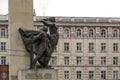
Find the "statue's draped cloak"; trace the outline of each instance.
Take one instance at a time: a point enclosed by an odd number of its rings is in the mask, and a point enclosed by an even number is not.
[[[23,41],[26,49],[29,53],[34,52],[36,55],[39,48],[40,43],[41,44],[41,41],[40,40],[43,38],[41,37],[43,35],[43,31],[42,30],[36,31],[35,30],[26,30],[26,29],[23,29],[21,28],[19,29],[19,32],[20,32]],[[34,38],[34,37],[36,37]],[[35,38],[37,38],[35,39]]]

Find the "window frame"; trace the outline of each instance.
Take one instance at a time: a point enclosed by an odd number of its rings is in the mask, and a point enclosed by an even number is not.
[[[93,80],[94,78],[94,71],[89,71],[89,80]]]
[[[1,65],[6,65],[7,63],[7,57],[5,56],[1,56]]]
[[[113,71],[113,79],[118,80],[119,79],[119,75],[118,77],[119,74],[119,71]]]
[[[81,65],[82,63],[82,57],[81,56],[77,56],[76,59],[76,63],[77,65]]]
[[[94,46],[95,48],[94,44],[95,43],[89,43],[89,53],[94,52]]]
[[[107,75],[106,76],[106,71],[101,71],[101,79],[104,79],[102,80],[106,79]]]
[[[57,56],[53,56],[52,55],[50,64],[54,66],[57,65]]]
[[[106,57],[101,57],[101,64],[102,66],[106,66]]]
[[[0,42],[0,50],[4,52],[7,50],[7,43],[5,42]]]
[[[77,30],[76,28],[76,38],[82,38],[82,29],[78,28]]]
[[[92,66],[94,65],[94,58],[95,57],[91,56],[89,58],[89,65]]]
[[[106,38],[107,37],[107,33],[106,29],[102,29],[101,32],[101,38]]]
[[[76,51],[78,52],[82,52],[82,43],[81,42],[77,42],[76,45]]]
[[[69,52],[70,50],[70,46],[69,42],[65,42],[64,45],[64,52]]]
[[[118,38],[119,34],[119,30],[118,29],[114,29],[113,32],[113,38]],[[115,32],[116,31],[118,32]]]
[[[76,79],[78,80],[82,79],[82,71],[76,71]]]
[[[70,36],[70,30],[67,28],[65,28],[64,31],[64,38],[69,38]]]
[[[101,53],[103,53],[107,52],[107,46],[106,45],[108,44],[104,43],[101,43]]]
[[[70,58],[67,56],[65,56],[64,59],[64,64],[65,66],[69,66],[70,59],[69,61]]]
[[[113,57],[113,65],[116,66],[118,65],[118,57]]]
[[[1,28],[1,36],[2,38],[6,37],[6,29],[5,28]]]
[[[93,38],[94,36],[94,29],[89,29],[89,38]],[[92,31],[91,32],[91,30],[92,30]]]
[[[120,49],[117,47],[119,47],[118,43],[113,43],[113,52],[120,52],[118,50]]]
[[[70,78],[69,73],[70,72],[66,70],[65,72],[64,70],[64,79],[67,80]]]

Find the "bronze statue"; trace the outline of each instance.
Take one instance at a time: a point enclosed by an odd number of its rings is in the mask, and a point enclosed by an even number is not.
[[[59,36],[57,29],[57,26],[55,24],[55,18],[53,17],[49,17],[51,18],[44,19],[39,22],[41,22],[46,26],[44,27],[39,31],[29,30],[27,30],[20,28],[19,31],[23,40],[26,50],[30,53],[31,57],[31,63],[30,68],[35,68],[35,64],[36,64],[38,60],[38,64],[39,63],[41,68],[49,68],[48,64],[50,59],[55,47],[56,46],[58,42]],[[33,54],[37,55],[36,56],[35,59],[33,59]],[[49,27],[50,32],[49,34],[47,33],[48,29]]]

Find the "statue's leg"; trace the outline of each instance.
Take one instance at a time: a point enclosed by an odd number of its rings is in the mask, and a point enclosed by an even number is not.
[[[45,48],[45,44],[43,43],[39,48],[39,49],[35,58],[33,61],[33,68],[35,68],[35,65],[37,62],[37,60],[40,64],[39,59],[42,58],[43,53],[44,55]]]
[[[47,69],[48,66],[48,62],[49,63],[51,57],[51,53],[47,52],[44,59],[44,65]]]
[[[44,61],[43,63],[44,57],[44,53],[41,57],[41,58],[38,59],[38,63],[41,65],[38,67],[43,68],[44,66]],[[35,54],[36,56],[38,55],[36,54]]]

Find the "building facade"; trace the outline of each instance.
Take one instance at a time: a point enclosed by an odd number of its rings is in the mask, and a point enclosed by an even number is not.
[[[120,80],[120,18],[112,18],[92,17],[56,17],[56,25],[58,28],[60,38],[52,56],[49,65],[58,70],[58,80]],[[9,43],[8,36],[9,38],[8,29],[8,20],[7,16],[1,14],[0,19],[0,61],[1,65],[9,65],[9,55],[10,57],[9,48]],[[45,25],[39,22],[41,18],[42,19],[46,17],[44,17],[34,16],[34,25],[33,29],[36,30],[38,30]]]

